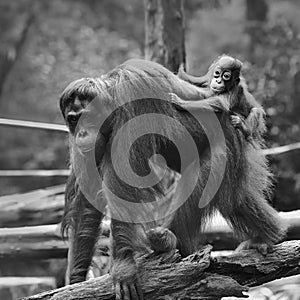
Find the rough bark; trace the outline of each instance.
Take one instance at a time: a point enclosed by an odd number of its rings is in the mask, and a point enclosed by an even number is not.
[[[145,297],[145,299],[157,299],[162,296],[175,294],[177,298],[192,299],[206,299],[210,297],[216,299],[226,296],[230,296],[245,297],[244,293],[248,290],[248,286],[255,286],[271,280],[300,273],[300,241],[289,241],[276,246],[265,256],[260,254],[254,250],[250,250],[224,257],[211,258],[211,246],[206,246],[196,253],[182,260],[177,252],[163,263],[160,257],[154,257],[148,256],[140,258],[140,265],[141,267],[140,276]],[[108,274],[99,278],[47,292],[26,298],[21,298],[24,300],[59,300],[82,299],[115,299],[111,279]]]
[[[166,67],[173,72],[177,72],[180,64],[185,62],[184,28],[184,19],[183,0],[145,0],[145,55],[146,59],[158,62]]]

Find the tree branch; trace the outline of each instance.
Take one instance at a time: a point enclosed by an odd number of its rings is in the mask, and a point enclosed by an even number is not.
[[[271,280],[300,273],[300,241],[288,241],[276,246],[265,256],[260,254],[254,250],[243,251],[239,253],[228,256],[212,258],[210,257],[212,247],[208,245],[204,247],[198,252],[182,260],[177,252],[162,263],[162,257],[144,256],[139,259],[139,263],[141,267],[140,276],[145,297],[145,299],[157,299],[162,296],[175,294],[177,298],[192,299],[206,299],[211,297],[216,299],[227,296],[247,297],[243,294],[248,290],[248,286],[256,286]],[[50,291],[26,298],[21,298],[24,300],[51,300],[80,299],[115,299],[112,282],[110,275],[106,275],[99,278],[65,287],[60,289]]]

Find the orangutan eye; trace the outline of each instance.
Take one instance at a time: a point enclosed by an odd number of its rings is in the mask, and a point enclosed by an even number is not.
[[[69,123],[75,124],[74,123],[76,124],[78,120],[79,119],[77,114],[69,114],[67,117],[68,124]]]
[[[222,78],[223,76],[223,80],[225,81],[229,81],[231,78],[231,73],[229,72],[224,72]]]
[[[221,73],[220,70],[215,70],[214,72],[214,76],[215,78],[219,77]]]

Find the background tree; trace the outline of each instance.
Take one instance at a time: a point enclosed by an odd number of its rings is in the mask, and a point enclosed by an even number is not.
[[[249,50],[248,55],[249,59],[253,62],[255,58],[254,54],[257,46],[261,43],[264,37],[263,32],[261,29],[267,22],[268,10],[268,5],[266,0],[246,0],[246,32],[249,36]]]
[[[182,62],[185,63],[185,51],[184,28],[184,17],[183,0],[145,0],[145,46],[145,58],[149,60],[155,61],[165,66],[171,71],[176,72]]]

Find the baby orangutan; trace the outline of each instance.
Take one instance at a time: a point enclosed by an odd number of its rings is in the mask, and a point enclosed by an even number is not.
[[[185,73],[182,68],[179,71],[178,76],[183,79],[200,87],[203,91],[203,100],[199,101],[186,101],[181,99],[175,94],[170,94],[172,100],[179,104],[184,108],[188,110],[196,110],[208,104],[215,110],[222,110],[229,111],[231,115],[230,117],[232,125],[243,133],[247,141],[252,141],[253,138],[260,140],[261,136],[265,131],[265,123],[264,119],[265,113],[262,107],[249,92],[245,81],[240,75],[242,64],[239,60],[229,56],[224,55],[220,57],[210,66],[207,74],[198,78]]]

